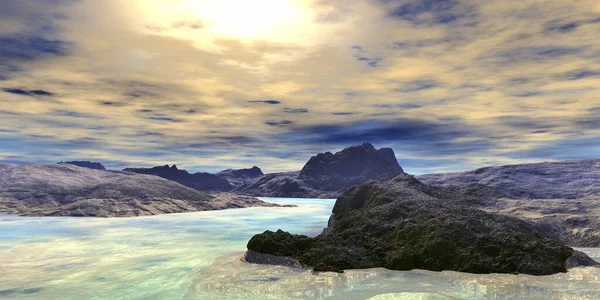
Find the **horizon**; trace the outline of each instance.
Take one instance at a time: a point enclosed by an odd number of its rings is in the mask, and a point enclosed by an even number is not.
[[[33,0],[0,2],[0,162],[14,165],[79,160],[99,162],[111,169],[173,165],[193,173],[259,167],[266,173],[299,170],[311,156],[327,151],[336,152],[348,146],[370,141],[376,148],[391,147],[401,167],[409,174],[460,172],[490,166],[592,158],[600,152],[600,88],[600,4],[596,1],[512,1],[374,0],[344,1],[299,0],[217,1],[176,0],[167,2],[156,0]]]
[[[215,174],[221,171],[230,170],[236,170],[236,168],[215,168],[210,170],[196,169],[188,169],[183,165],[176,163],[166,163],[153,165],[131,166],[113,166],[109,164],[106,164],[101,161],[86,159],[81,160],[64,160],[52,163],[7,163],[8,165],[19,166],[31,164],[55,164],[72,162],[77,161],[82,161],[102,164],[108,170],[116,170],[120,171],[126,168],[139,168],[168,167],[177,166],[177,169],[186,171],[190,173],[208,173]],[[404,171],[405,173],[416,176],[428,174],[443,173],[456,173],[475,170],[487,167],[497,167],[511,165],[515,164],[499,165],[489,165],[477,167],[470,169],[444,172],[422,173],[412,172],[403,166],[400,160],[396,157],[400,166]],[[551,163],[556,162],[574,161],[581,160],[599,160],[600,158],[589,157],[587,158],[560,160],[547,160],[524,162],[519,164]],[[304,165],[303,165],[297,169],[290,170],[274,171],[272,172],[265,169],[258,165],[253,165],[237,169],[250,169],[257,166],[264,174],[287,172],[292,172],[301,170]],[[335,153],[344,149],[341,149],[333,151],[324,151],[319,153],[331,152]],[[312,156],[306,159],[306,163],[312,157]],[[352,145],[347,147],[359,146],[357,145]],[[1,165],[5,162],[0,162]],[[375,147],[377,149],[381,149],[376,147]],[[317,154],[316,152],[313,156]]]

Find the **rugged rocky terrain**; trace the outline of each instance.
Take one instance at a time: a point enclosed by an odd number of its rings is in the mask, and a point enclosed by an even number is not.
[[[263,176],[264,174],[260,168],[256,166],[251,167],[253,168],[245,169],[228,169],[217,173],[216,175],[227,180],[231,185],[235,187],[240,186],[256,178]]]
[[[101,163],[88,161],[69,161],[65,162],[60,162],[57,164],[70,164],[82,167],[99,170],[104,170],[106,169]]]
[[[575,247],[600,247],[600,199],[510,199],[504,198],[486,203],[479,208],[485,211],[519,218],[533,224],[537,227],[546,235],[564,244]]]
[[[184,185],[200,191],[231,191],[234,187],[225,179],[215,174],[200,172],[191,174],[184,170],[179,170],[176,165],[170,166],[167,165],[163,166],[158,166],[151,168],[127,168],[122,171],[131,172],[142,174],[154,175],[177,182]]]
[[[576,247],[600,247],[600,159],[588,159],[558,162],[551,162],[488,167],[466,172],[456,173],[422,175],[417,178],[427,184],[446,187],[450,189],[462,187],[474,184],[483,184],[496,189],[508,197],[498,197],[497,201],[480,202],[478,207],[486,211],[516,217],[536,225],[545,234],[562,243]]]
[[[485,212],[472,206],[491,201],[498,196],[497,191],[480,185],[458,188],[439,188],[426,186],[410,175],[403,174],[390,181],[381,183],[371,182],[349,189],[336,201],[328,226],[321,235],[312,238],[280,231],[274,232],[268,231],[254,236],[248,243],[248,252],[245,258],[248,262],[311,266],[316,271],[342,271],[346,269],[381,267],[397,270],[423,269],[439,271],[448,270],[476,273],[519,273],[542,275],[565,272],[567,267],[597,264],[587,256],[544,236],[532,225],[516,218]]]
[[[476,170],[457,173],[435,174],[422,175],[417,177],[423,183],[431,185],[463,185],[471,183],[478,183],[497,188],[504,193],[513,198],[550,199],[563,199],[600,198],[600,159],[588,159],[557,162],[549,162],[529,164],[523,164],[481,168]]]
[[[131,172],[88,169],[69,164],[44,165],[39,164],[19,166],[0,165],[0,213],[20,214],[26,216],[80,216],[103,217],[123,217],[222,209],[255,206],[277,206],[252,197],[223,193],[211,195],[156,176],[136,174]]]
[[[370,180],[381,181],[389,180],[402,173],[402,169],[399,165],[392,149],[388,148],[375,149],[373,145],[366,143],[365,144],[348,147],[334,154],[330,152],[321,153],[310,158],[300,172],[273,173],[260,177],[233,190],[238,193],[259,196],[318,198],[334,198],[342,194],[344,190],[354,185],[358,185]]]

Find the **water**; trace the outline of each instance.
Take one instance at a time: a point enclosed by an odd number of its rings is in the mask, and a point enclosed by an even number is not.
[[[477,275],[453,272],[434,272],[418,270],[403,272],[375,269],[347,271],[343,274],[327,273],[316,275],[307,270],[248,264],[240,261],[247,242],[254,234],[269,230],[281,229],[301,234],[316,235],[325,227],[334,200],[264,198],[264,200],[285,204],[298,204],[298,208],[254,208],[121,219],[69,218],[34,218],[0,215],[0,299],[346,299],[600,299],[600,268],[576,268],[567,273],[541,277],[522,275]],[[583,249],[594,258],[600,259],[600,249]]]

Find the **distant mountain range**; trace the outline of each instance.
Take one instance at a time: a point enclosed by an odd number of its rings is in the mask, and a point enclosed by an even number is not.
[[[384,182],[405,174],[396,159],[393,150],[388,148],[377,149],[368,143],[345,148],[337,153],[325,152],[311,157],[301,170],[286,172],[264,174],[260,168],[230,169],[214,174],[200,172],[192,173],[168,165],[149,168],[128,168],[123,171],[103,170],[102,164],[86,161],[73,161],[50,165],[26,165],[19,167],[0,165],[0,213],[15,213],[29,215],[114,216],[129,216],[261,205],[268,205],[251,196],[263,196],[311,198],[337,198],[350,188],[369,181]],[[415,177],[427,187],[433,187],[427,193],[433,197],[455,202],[466,201],[471,205],[485,211],[519,218],[532,224],[554,239],[573,246],[600,247],[600,159],[579,160],[487,167],[467,172],[423,175]]]
[[[174,181],[197,190],[206,191],[230,191],[234,189],[234,186],[229,183],[226,179],[214,174],[200,172],[191,174],[184,170],[180,170],[174,165],[170,166],[167,165],[163,166],[159,166],[151,168],[127,168],[122,171],[131,172],[141,174],[154,175]]]
[[[276,206],[251,197],[226,193],[208,194],[156,176],[143,175],[130,172],[107,170],[96,170],[65,163],[53,165],[25,165],[17,167],[8,165],[0,165],[0,213],[18,214],[29,216],[82,216],[105,217],[123,217],[222,209],[255,206]]]
[[[426,184],[433,185],[463,185],[473,183],[478,183],[497,188],[504,193],[513,198],[550,199],[556,198],[569,199],[575,199],[600,196],[600,159],[586,159],[566,161],[509,165],[493,167],[487,167],[465,172],[456,173],[432,174],[417,176],[419,180]]]

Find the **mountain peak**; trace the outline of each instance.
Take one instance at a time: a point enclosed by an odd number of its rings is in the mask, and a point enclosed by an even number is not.
[[[369,180],[384,181],[389,180],[403,173],[403,169],[399,165],[391,148],[382,148],[378,150],[370,143],[365,143],[348,147],[334,154],[330,152],[322,153],[312,157],[305,165],[300,173],[299,177],[310,181],[311,185],[318,188],[334,189],[362,183]]]

